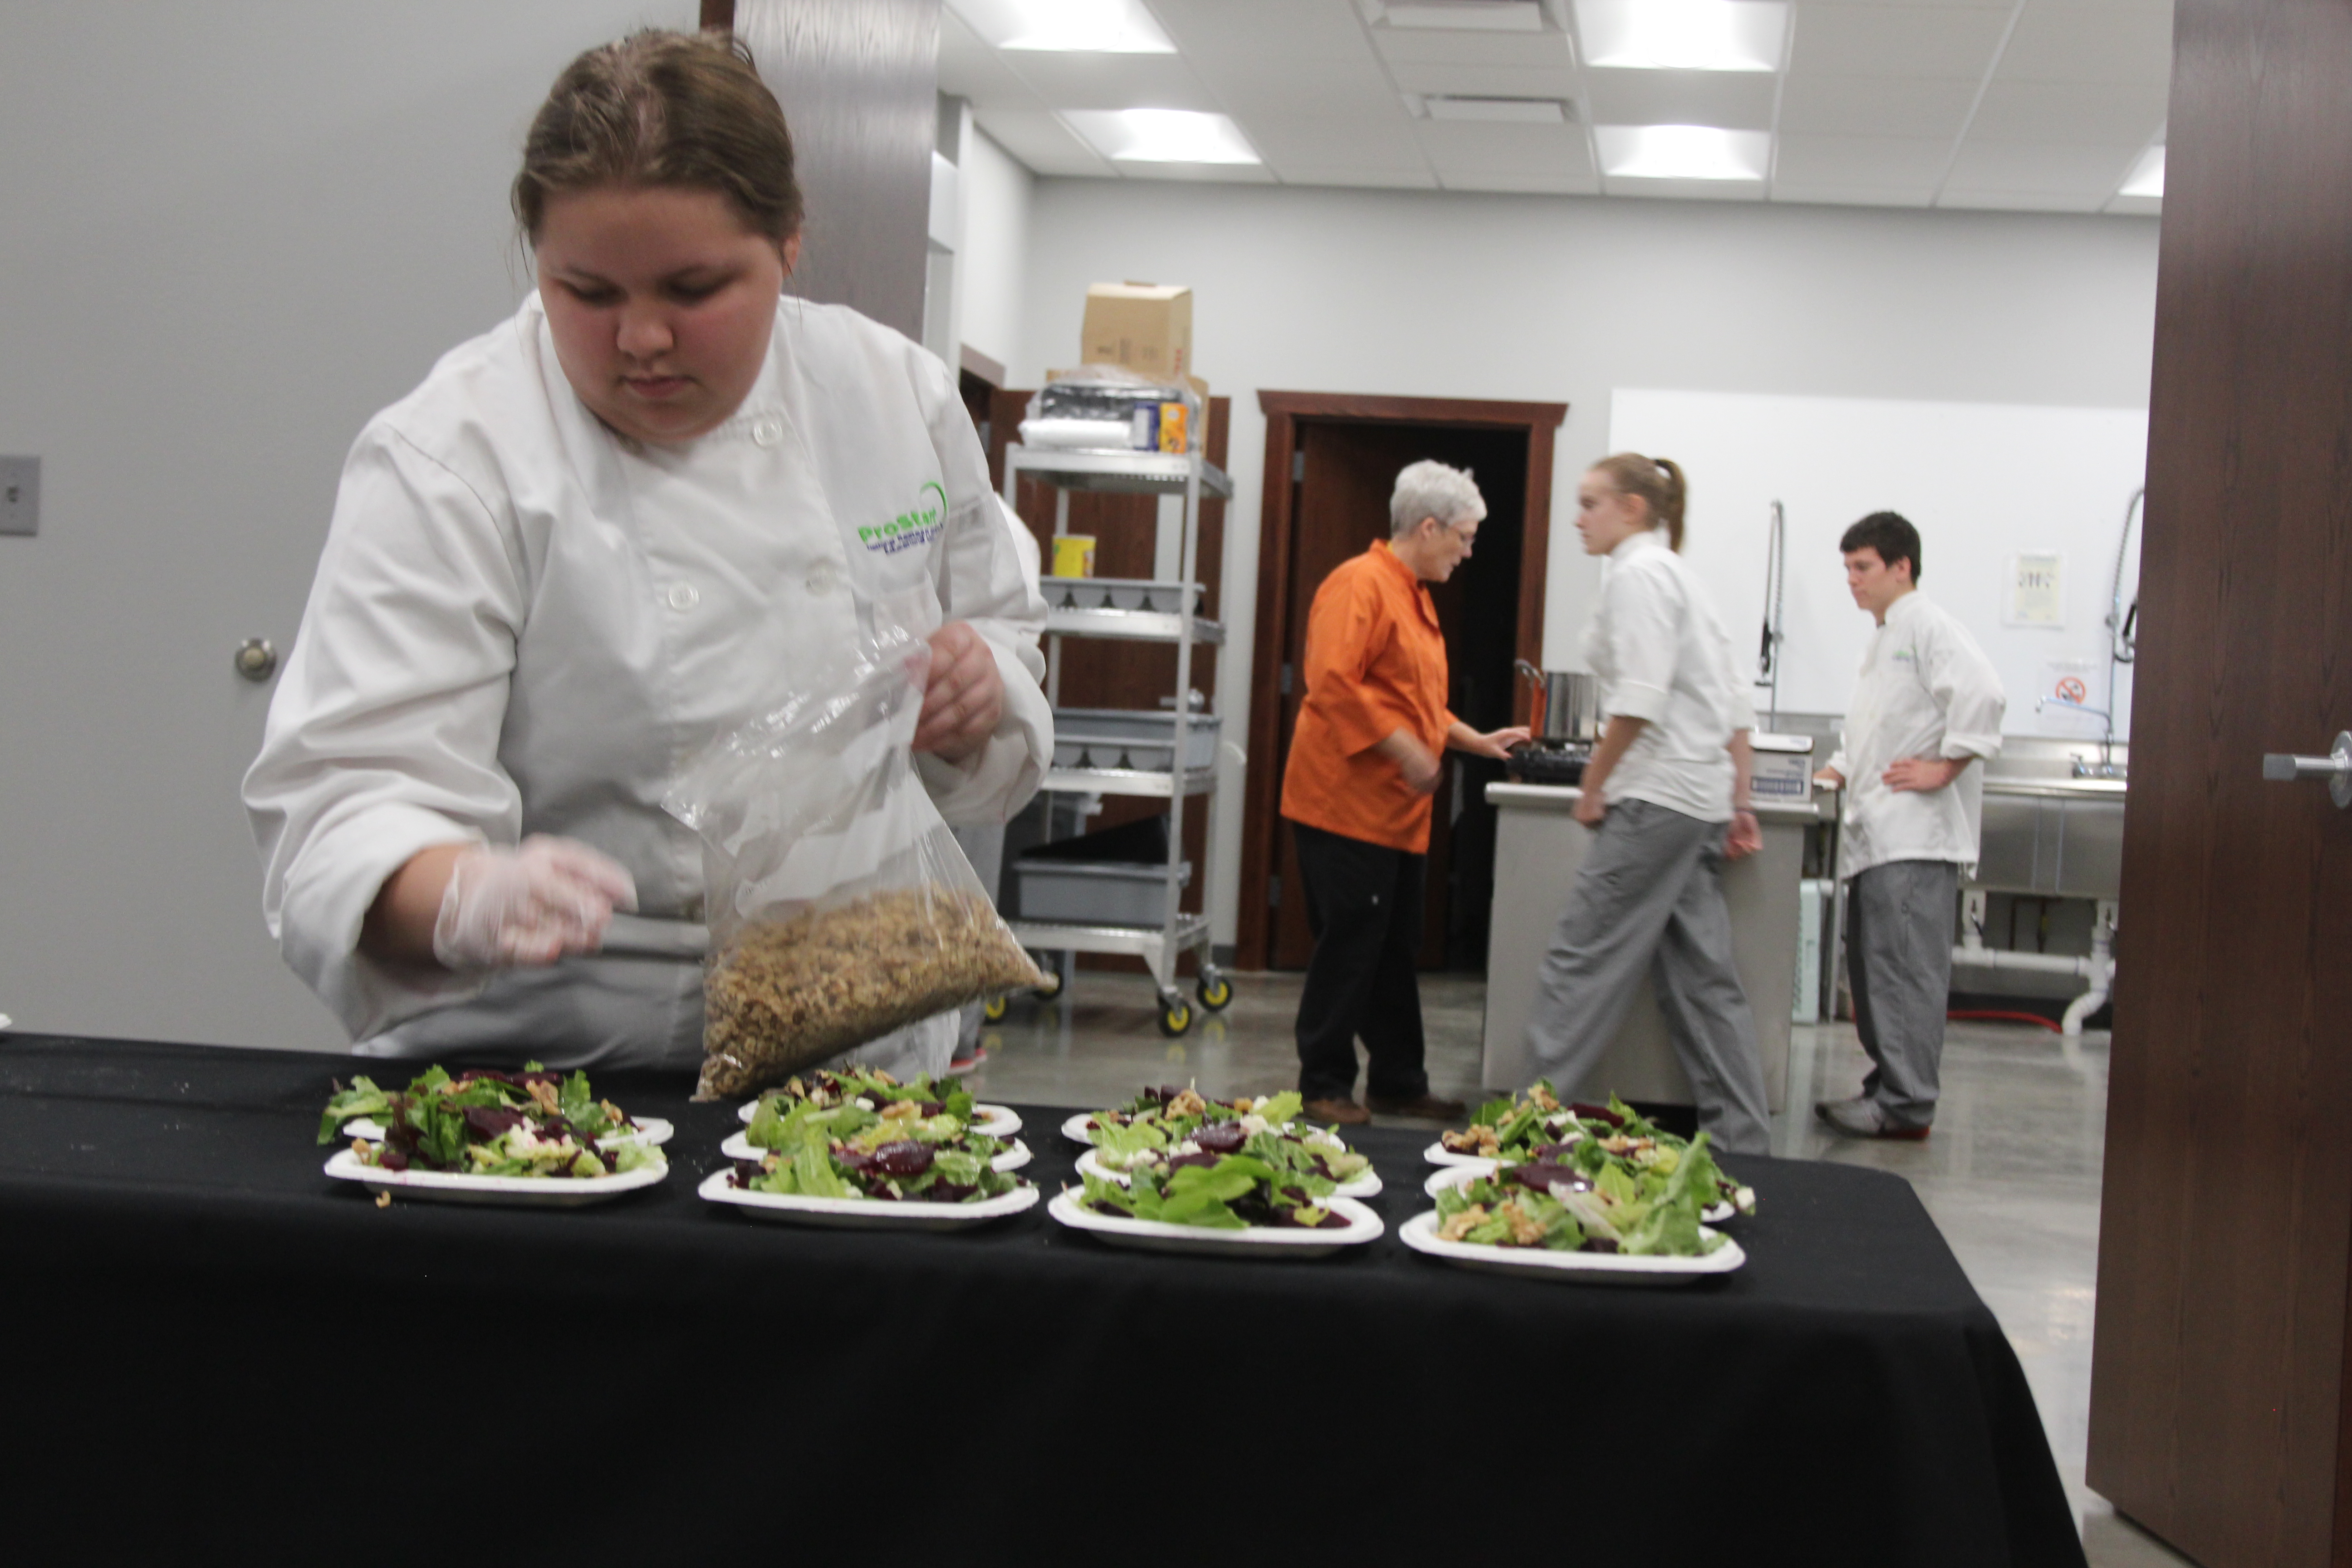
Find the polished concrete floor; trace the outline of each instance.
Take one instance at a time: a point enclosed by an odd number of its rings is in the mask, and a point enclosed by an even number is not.
[[[1948,1040],[1935,1136],[1922,1144],[1856,1142],[1830,1136],[1809,1115],[1812,1101],[1854,1094],[1867,1063],[1849,1025],[1798,1026],[1791,1040],[1790,1110],[1775,1118],[1775,1153],[1871,1164],[1909,1178],[2012,1343],[2032,1386],[2094,1568],[2128,1568],[2188,1562],[2120,1516],[2083,1485],[2106,1082],[2106,1037],[2093,1033],[2075,1042],[2028,1025],[1953,1024]],[[989,1098],[1073,1105],[1110,1104],[1147,1084],[1192,1080],[1210,1093],[1267,1092],[1294,1086],[1297,1065],[1290,1037],[1300,980],[1296,974],[1237,975],[1234,1005],[1173,1041],[1158,1033],[1150,983],[1142,977],[1084,972],[1064,997],[1047,1004],[1018,1003],[1004,1022],[983,1032],[990,1055],[970,1081]],[[1423,976],[1423,1009],[1433,1089],[1441,1095],[1476,1100],[1485,983],[1477,976]]]

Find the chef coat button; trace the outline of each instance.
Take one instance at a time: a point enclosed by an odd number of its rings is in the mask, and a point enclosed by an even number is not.
[[[751,435],[755,443],[763,447],[774,446],[781,438],[782,434],[782,422],[772,416],[766,416],[759,419],[752,426]]]
[[[812,595],[822,595],[830,592],[834,584],[834,574],[827,565],[821,563],[810,569],[805,579],[806,589]]]
[[[682,612],[692,609],[698,604],[699,598],[698,591],[690,584],[677,583],[669,587],[666,600],[672,609]]]

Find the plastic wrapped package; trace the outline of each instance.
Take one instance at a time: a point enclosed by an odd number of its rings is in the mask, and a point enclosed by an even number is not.
[[[711,952],[705,972],[705,1052],[697,1099],[746,1096],[798,1070],[990,995],[1043,980],[1005,924],[930,800],[913,764],[912,745],[929,668],[929,645],[894,626],[860,643],[843,662],[812,678],[772,712],[724,737],[691,765],[663,804],[702,838]]]
[[[1205,405],[1190,387],[1151,382],[1118,366],[1090,365],[1075,372],[1061,373],[1033,396],[1021,429],[1024,444],[1041,447],[1186,453],[1201,429]]]

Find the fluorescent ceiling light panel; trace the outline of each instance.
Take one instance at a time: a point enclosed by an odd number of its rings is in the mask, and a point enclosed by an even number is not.
[[[1545,26],[1542,10],[1537,0],[1425,0],[1422,3],[1389,4],[1382,6],[1381,20],[1391,27],[1418,29],[1541,32]]]
[[[1263,162],[1232,120],[1222,114],[1164,109],[1132,109],[1117,110],[1064,110],[1061,117],[1102,155],[1114,161],[1205,164],[1258,164]]]
[[[1604,174],[1617,177],[1713,181],[1763,181],[1769,168],[1770,133],[1688,125],[1648,126],[1598,126],[1594,128]]]
[[[2126,181],[2117,194],[2126,196],[2161,198],[2164,195],[2166,165],[2165,147],[2158,144],[2143,154]]]
[[[1140,0],[950,0],[950,5],[989,45],[1003,50],[1103,53],[1173,54],[1175,47]]]
[[[1424,112],[1429,120],[1439,121],[1546,124],[1565,124],[1569,118],[1562,101],[1557,100],[1436,95],[1423,99]]]
[[[1577,0],[1577,15],[1587,64],[1602,68],[1764,72],[1778,71],[1783,58],[1789,7],[1780,0]]]

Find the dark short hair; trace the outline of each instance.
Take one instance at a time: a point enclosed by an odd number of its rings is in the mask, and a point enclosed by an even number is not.
[[[1899,560],[1908,559],[1911,564],[1911,581],[1916,584],[1921,578],[1921,542],[1917,530],[1908,520],[1893,511],[1875,511],[1847,528],[1839,543],[1842,554],[1869,548],[1876,552],[1885,564],[1890,568]]]

